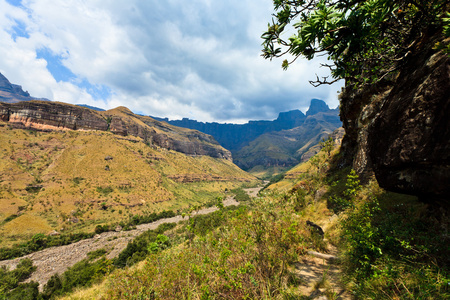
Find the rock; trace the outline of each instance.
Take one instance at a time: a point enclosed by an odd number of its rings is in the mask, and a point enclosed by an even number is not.
[[[39,130],[100,130],[107,130],[107,124],[103,117],[96,112],[92,110],[73,105],[55,102],[33,101],[21,102],[12,104],[4,103],[0,103],[0,119],[13,124],[17,127],[38,129]]]
[[[372,162],[373,169],[380,186],[388,190],[420,196],[424,199],[441,199],[448,201],[450,193],[450,58],[448,54],[441,52],[435,53],[431,48],[426,51],[422,51],[413,56],[400,74],[396,84],[385,98],[379,113],[369,127],[367,145],[369,158]]]
[[[118,225],[117,227],[116,225],[115,231],[118,232],[122,231],[123,230],[122,226]]]
[[[324,232],[322,228],[318,225],[308,220],[306,221],[306,225],[308,225],[311,229],[314,232],[318,234],[323,238],[324,236]]]
[[[231,153],[219,145],[212,136],[193,130],[183,129],[157,121],[149,117],[133,114],[129,109],[122,107],[108,111],[96,111],[88,108],[57,102],[31,101],[23,101],[16,103],[0,103],[0,120],[6,121],[18,128],[29,128],[48,131],[55,130],[91,130],[110,131],[118,135],[139,137],[150,145],[180,152],[189,155],[204,155],[228,160],[232,160]]]
[[[57,236],[61,234],[57,231],[55,230],[51,231],[49,234],[48,232],[48,236]]]
[[[384,80],[375,85],[356,90],[349,88],[343,91],[341,98],[340,114],[345,132],[341,148],[343,155],[339,165],[347,165],[356,170],[362,182],[367,182],[374,174],[381,187],[387,190],[419,196],[425,202],[446,204],[450,198],[450,120],[450,59],[448,54],[432,49],[440,37],[424,35],[400,67],[398,76],[390,81]]]
[[[108,155],[109,156],[107,156],[103,159],[107,161],[113,160],[113,157]]]
[[[320,112],[326,112],[330,110],[330,109],[326,103],[322,100],[316,99],[312,99],[308,111],[306,112],[306,116],[308,116],[316,114]]]

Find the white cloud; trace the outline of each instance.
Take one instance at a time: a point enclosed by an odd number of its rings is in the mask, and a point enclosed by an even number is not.
[[[230,121],[275,118],[278,112],[299,108],[305,111],[311,98],[323,98],[332,108],[337,105],[336,91],[340,86],[314,88],[308,84],[308,79],[314,79],[318,63],[299,60],[286,72],[281,69],[281,61],[265,61],[260,55],[261,35],[271,17],[272,2],[268,0],[239,0],[221,1],[197,0],[187,1],[175,0],[165,1],[151,0],[147,1],[131,0],[125,2],[117,0],[104,1],[60,0],[24,0],[21,8],[9,5],[5,0],[0,0],[0,56],[4,58],[0,63],[0,71],[13,82],[23,85],[33,96],[74,103],[83,103],[108,108],[125,105],[134,111],[151,115],[178,118],[183,116],[206,121]],[[49,62],[64,65],[76,78],[57,81],[47,68],[47,61],[37,58],[36,53],[41,48],[49,49],[58,61]],[[28,36],[12,38],[11,33],[16,21],[25,25]],[[96,86],[109,88],[112,92],[106,98],[100,99],[90,90]]]

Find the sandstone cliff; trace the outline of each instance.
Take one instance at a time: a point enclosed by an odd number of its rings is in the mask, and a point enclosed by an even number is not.
[[[30,101],[24,101],[16,103],[0,103],[0,119],[20,128],[30,128],[38,130],[99,130],[104,131],[109,130],[114,133],[125,136],[129,135],[139,137],[149,144],[191,155],[204,155],[231,160],[231,153],[222,147],[210,136],[194,130],[180,128],[157,121],[147,117],[136,115],[127,109],[123,107],[107,111],[96,111],[86,108],[58,102]]]

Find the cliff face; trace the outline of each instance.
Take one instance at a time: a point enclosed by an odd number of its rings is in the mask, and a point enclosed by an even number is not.
[[[249,143],[249,145],[232,154],[236,164],[245,169],[251,169],[257,166],[270,167],[289,167],[294,166],[302,161],[302,155],[307,152],[310,148],[318,144],[322,138],[325,138],[340,126],[336,109],[331,111],[325,103],[327,111],[323,112],[317,112],[313,115],[309,115],[301,125],[287,130],[276,131],[265,133]]]
[[[134,114],[125,107],[121,107],[108,111],[100,112],[107,120],[111,120],[109,130],[114,133],[126,136],[127,135],[137,136],[152,144],[168,149],[191,155],[205,155],[217,158],[223,158],[228,160],[232,160],[231,153],[218,144],[218,142],[211,136],[200,132],[196,130],[181,128],[155,120],[149,117]]]
[[[306,118],[306,116],[299,110],[294,110],[292,111],[280,113],[277,119],[272,121],[250,121],[244,124],[239,124],[198,122],[198,121],[185,118],[181,120],[171,120],[160,118],[155,118],[158,120],[163,121],[176,126],[198,130],[211,135],[224,147],[234,152],[247,145],[248,143],[264,133],[289,129],[302,125]]]
[[[425,198],[444,198],[450,196],[450,60],[449,55],[441,52],[435,53],[430,49],[417,53],[405,67],[400,74],[396,84],[384,99],[380,112],[368,128],[368,151],[378,182],[386,189],[419,195]]]
[[[204,155],[231,160],[231,153],[219,145],[211,136],[192,130],[180,128],[156,121],[148,117],[136,115],[127,109],[123,107],[108,111],[101,112],[78,106],[63,103],[38,101],[24,101],[16,103],[0,103],[0,119],[20,128],[30,128],[40,130],[99,130],[104,131],[108,130],[119,135],[125,136],[129,135],[139,137],[150,144],[190,155]]]
[[[41,130],[106,130],[108,126],[104,118],[100,115],[91,110],[67,104],[54,102],[28,101],[24,101],[13,104],[0,103],[0,117],[3,121],[7,121],[19,127],[30,128]]]
[[[343,141],[344,163],[349,164],[366,180],[374,173],[381,187],[388,190],[421,196],[425,201],[448,200],[450,195],[450,92],[450,60],[447,54],[431,49],[436,41],[431,38],[424,38],[401,67],[398,77],[393,83],[385,83],[360,91],[344,91],[341,100],[341,117],[346,133]]]
[[[266,169],[272,167],[288,167],[296,165],[300,162],[302,154],[321,140],[342,124],[339,118],[337,109],[330,109],[324,101],[317,99],[312,99],[306,116],[299,110],[280,113],[277,119],[270,121],[250,121],[245,124],[233,124],[205,123],[187,119],[170,121],[166,119],[158,119],[177,126],[194,129],[211,135],[223,146],[232,152],[235,163],[246,171],[258,166]]]
[[[20,85],[12,84],[9,81],[4,75],[0,73],[0,100],[1,102],[12,103],[16,103],[22,101],[40,100],[30,96],[30,95],[27,91],[23,91],[22,87]],[[47,100],[45,99],[39,99],[42,100]]]

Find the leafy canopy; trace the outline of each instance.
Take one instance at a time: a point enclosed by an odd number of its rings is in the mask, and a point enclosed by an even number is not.
[[[315,86],[322,84],[331,84],[340,79],[345,79],[347,84],[359,85],[378,81],[384,78],[396,70],[403,59],[408,56],[418,40],[426,31],[441,30],[444,19],[448,10],[448,0],[429,0],[425,1],[417,0],[274,0],[274,11],[272,22],[268,24],[268,30],[262,35],[263,41],[263,58],[270,59],[288,54],[294,58],[290,61],[284,59],[282,66],[284,70],[299,57],[303,56],[309,60],[320,54],[326,55],[332,63],[322,65],[329,68],[331,72],[332,80],[325,77],[309,82]],[[293,31],[293,35],[286,39],[284,33]]]

